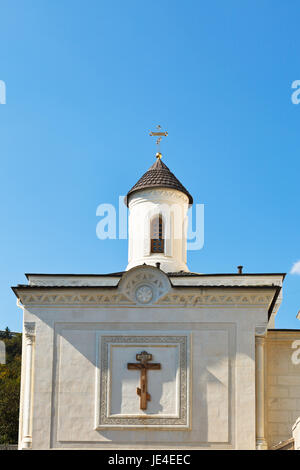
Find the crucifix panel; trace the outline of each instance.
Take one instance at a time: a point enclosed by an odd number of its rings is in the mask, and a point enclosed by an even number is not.
[[[188,336],[105,336],[100,335],[99,347],[102,370],[99,370],[100,399],[99,422],[99,428],[103,426],[108,427],[122,426],[135,427],[164,427],[169,428],[175,426],[186,428],[189,423],[188,414],[188,397],[189,391],[187,362],[188,348]]]

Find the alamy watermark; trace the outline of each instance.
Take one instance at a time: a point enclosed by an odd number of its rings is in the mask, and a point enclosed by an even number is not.
[[[4,81],[2,80],[0,80],[0,104],[6,104],[6,85]]]
[[[300,80],[294,80],[292,83],[291,88],[295,90],[292,94],[291,97],[291,99],[292,103],[296,105],[300,103]]]
[[[154,207],[146,211],[145,206],[135,207],[135,214],[136,220],[140,220],[144,225],[139,227],[140,228],[130,235],[135,241],[148,240],[150,236],[149,229],[151,221],[158,213],[162,216],[163,222],[164,239],[170,238],[170,231],[174,240],[187,238],[187,250],[199,250],[203,248],[204,244],[204,204],[194,204],[188,211],[188,216],[185,215],[183,206],[179,204],[159,204],[159,208]],[[118,205],[117,209],[113,204],[107,203],[100,204],[97,208],[96,215],[101,218],[97,224],[96,231],[97,237],[102,240],[109,239],[128,239],[128,211],[124,203],[124,196],[119,196]]]
[[[300,363],[300,340],[294,340],[292,344],[291,348],[296,350],[292,353],[291,359],[293,364],[295,365],[299,365]]]

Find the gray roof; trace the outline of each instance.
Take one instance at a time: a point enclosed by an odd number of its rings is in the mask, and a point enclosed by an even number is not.
[[[193,204],[193,198],[184,186],[180,182],[164,163],[163,163],[159,157],[155,162],[149,169],[138,181],[130,190],[125,198],[125,202],[128,206],[128,198],[132,193],[148,188],[169,188],[177,190],[187,195],[189,199],[189,204]]]

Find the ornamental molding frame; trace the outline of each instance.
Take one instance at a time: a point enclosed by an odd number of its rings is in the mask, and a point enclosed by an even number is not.
[[[166,306],[179,307],[186,306],[194,308],[219,305],[226,307],[230,306],[237,307],[243,307],[260,306],[265,307],[269,306],[273,299],[273,294],[268,291],[259,293],[255,292],[248,293],[245,288],[245,292],[230,292],[220,289],[221,292],[216,293],[215,289],[199,289],[192,292],[190,288],[188,292],[183,288],[172,289],[155,300],[155,295],[158,296],[157,291],[153,296],[153,300],[145,304],[137,300],[135,288],[128,286],[130,298],[125,292],[113,292],[100,290],[96,292],[81,292],[73,293],[69,291],[65,292],[53,292],[53,288],[47,292],[19,292],[19,298],[24,306],[37,306],[41,307],[56,306],[67,306],[106,307],[106,308],[120,306],[120,307],[155,308],[160,308]]]
[[[103,292],[103,289],[96,292],[85,292],[71,293],[70,291],[66,292],[59,292],[53,293],[52,288],[49,292],[23,293],[19,293],[21,301],[23,305],[44,306],[113,306],[120,305],[124,306],[133,305],[133,302],[122,293],[113,293],[110,291]]]
[[[214,305],[235,306],[243,306],[247,305],[254,306],[269,306],[273,298],[273,295],[269,293],[259,293],[261,294],[244,292],[244,293],[218,293],[209,294],[207,289],[201,289],[201,292],[198,291],[186,293],[185,292],[181,293],[172,291],[171,293],[165,295],[160,301],[160,305],[166,305],[189,306],[193,307]]]
[[[172,202],[176,202],[176,201],[180,200],[188,205],[189,201],[188,196],[176,189],[164,189],[160,187],[152,189],[141,189],[129,195],[129,208],[137,204],[144,202],[149,202],[149,198],[151,202],[155,202],[157,199],[160,203],[163,199],[165,203],[168,200]]]
[[[104,332],[98,336],[98,355],[100,352],[100,360],[97,365],[98,383],[97,389],[98,401],[96,406],[95,427],[96,430],[109,429],[118,429],[147,428],[173,430],[188,430],[190,426],[190,410],[189,402],[190,386],[189,382],[190,378],[189,372],[190,352],[190,333],[178,331],[176,335],[154,335],[140,334],[136,336],[124,332],[116,335],[110,334]],[[179,385],[178,396],[178,409],[177,416],[173,416],[164,417],[164,415],[148,415],[145,413],[135,416],[125,415],[110,415],[108,403],[111,392],[110,385],[110,357],[109,350],[111,345],[138,346],[144,348],[151,345],[157,347],[161,346],[176,345],[179,349],[179,360],[178,365],[179,371],[177,388]]]

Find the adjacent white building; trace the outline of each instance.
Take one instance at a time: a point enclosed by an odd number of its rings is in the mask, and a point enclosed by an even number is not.
[[[300,414],[300,388],[299,369],[291,360],[291,344],[300,337],[300,331],[274,331],[274,319],[281,302],[281,292],[284,274],[200,274],[190,272],[187,265],[187,210],[193,198],[161,160],[159,153],[157,160],[129,192],[125,202],[129,208],[129,252],[127,269],[119,273],[88,275],[56,274],[27,274],[28,284],[13,287],[24,316],[19,445],[21,449],[266,449],[292,436],[292,427]]]

